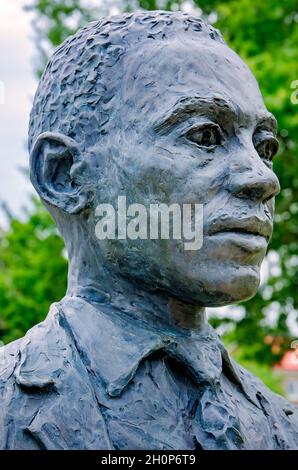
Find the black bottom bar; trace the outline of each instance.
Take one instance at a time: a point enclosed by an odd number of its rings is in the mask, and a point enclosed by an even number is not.
[[[0,468],[3,463],[18,463],[24,465],[28,463],[45,463],[48,465],[52,463],[62,463],[88,464],[88,469],[90,468],[90,464],[94,464],[94,468],[104,468],[110,466],[120,466],[133,469],[140,468],[147,464],[148,468],[155,465],[188,466],[195,468],[202,465],[217,464],[221,466],[227,464],[236,464],[237,466],[243,462],[246,465],[253,465],[258,464],[258,468],[268,470],[268,465],[277,465],[283,468],[288,465],[297,466],[298,458],[298,451],[197,451],[193,452],[189,451],[2,451],[0,454]]]

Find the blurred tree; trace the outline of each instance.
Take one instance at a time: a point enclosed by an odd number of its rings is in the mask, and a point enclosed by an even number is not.
[[[275,170],[279,177],[283,189],[277,200],[277,211],[274,235],[269,249],[278,254],[278,265],[269,271],[269,276],[256,297],[244,304],[245,314],[242,319],[233,325],[231,319],[221,320],[213,319],[214,325],[225,322],[231,327],[227,336],[227,341],[233,341],[240,346],[238,354],[245,360],[255,359],[264,362],[271,363],[277,359],[289,345],[290,335],[286,319],[289,314],[294,322],[297,317],[298,295],[298,175],[297,140],[298,108],[293,91],[298,75],[297,27],[298,17],[296,0],[286,0],[279,2],[272,0],[261,2],[254,0],[197,0],[193,1],[169,0],[111,0],[92,2],[93,9],[83,0],[34,0],[30,7],[35,13],[34,25],[42,65],[49,52],[67,36],[91,19],[107,13],[118,4],[125,11],[137,9],[172,9],[196,10],[222,31],[228,44],[239,53],[252,69],[260,84],[267,106],[276,116],[279,122],[279,136],[281,143],[281,150],[275,162]],[[28,325],[36,323],[47,310],[40,302],[44,302],[48,305],[53,298],[58,298],[62,295],[51,291],[52,281],[47,288],[46,283],[50,276],[38,280],[44,283],[37,300],[33,295],[33,290],[25,290],[14,282],[12,264],[10,270],[5,267],[3,278],[13,291],[14,284],[19,286],[18,296],[14,297],[13,307],[9,307],[9,296],[1,304],[2,311],[16,308],[16,300],[31,303],[30,314],[26,323],[16,320],[18,326],[5,335],[6,340],[20,335],[27,329]],[[47,272],[54,274],[58,286],[65,285],[65,262],[58,248],[58,239],[54,238],[57,243],[55,254],[59,270],[53,272],[47,266]],[[35,262],[40,255],[46,266],[49,261],[46,257],[45,249],[51,249],[41,242],[32,227],[31,218],[28,223],[32,230]],[[18,234],[13,232],[27,226],[13,219],[9,233],[4,234],[3,243],[7,243],[7,235],[18,240]],[[40,274],[40,267],[36,266],[36,272],[28,271],[26,278],[31,289]],[[268,312],[271,306],[277,306],[275,321],[268,321]],[[50,218],[43,213],[43,223],[47,222],[49,231],[54,229]],[[12,318],[12,313],[1,315],[6,323],[8,332],[10,327],[7,318]],[[42,218],[42,209],[37,207],[37,216]],[[0,264],[4,255],[5,250],[0,251]],[[14,257],[13,245],[8,257]],[[55,264],[54,256],[51,256],[51,263]],[[28,281],[32,274],[32,282]]]
[[[20,337],[35,324],[44,319],[51,303],[62,298],[65,294],[66,286],[67,261],[63,253],[64,244],[55,227],[50,216],[38,200],[34,197],[32,210],[28,211],[23,222],[8,214],[9,220],[9,230],[0,231],[0,340],[6,343]]]
[[[96,16],[96,11],[90,6],[85,8],[83,0],[35,0],[24,8],[29,11],[36,11],[37,15],[32,24],[35,36],[35,42],[39,57],[38,75],[41,75],[53,47],[57,46],[65,40],[69,35],[73,34],[81,27],[90,21]]]

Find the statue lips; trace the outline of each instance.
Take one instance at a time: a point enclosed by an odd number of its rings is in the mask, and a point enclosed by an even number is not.
[[[252,252],[265,251],[272,233],[272,223],[267,219],[262,219],[256,216],[250,216],[252,217],[241,218],[235,218],[217,219],[208,224],[206,232],[206,236],[214,236],[219,237],[223,240],[229,241],[238,246]]]

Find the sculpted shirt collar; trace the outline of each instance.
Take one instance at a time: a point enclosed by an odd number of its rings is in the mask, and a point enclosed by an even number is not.
[[[198,332],[193,331],[186,335],[171,331],[169,328],[164,329],[156,328],[139,319],[120,312],[111,311],[106,305],[93,304],[80,297],[74,297],[66,296],[59,305],[76,341],[76,345],[92,373],[96,375],[110,396],[119,396],[125,387],[133,378],[141,361],[152,353],[162,349],[183,364],[198,384],[207,383],[215,386],[219,384],[223,371],[237,383],[249,400],[255,402],[255,398],[245,389],[241,379],[241,371],[235,363],[231,361],[215,330],[208,324]]]
[[[216,332],[207,324],[203,330],[182,335],[175,334],[168,328],[158,329],[121,312],[112,311],[111,306],[90,303],[80,297],[65,297],[62,301],[53,305],[45,321],[32,328],[14,347],[17,352],[7,354],[18,357],[16,361],[7,360],[8,369],[4,374],[13,375],[17,384],[21,386],[21,393],[26,401],[21,414],[22,419],[28,413],[28,422],[24,428],[48,449],[73,448],[75,439],[75,448],[98,449],[99,443],[109,450],[113,448],[99,404],[109,408],[111,398],[125,393],[124,387],[133,379],[141,361],[155,351],[163,349],[169,355],[180,361],[199,386],[199,401],[193,423],[196,440],[210,449],[220,448],[235,449],[241,444],[242,448],[296,448],[298,435],[296,429],[297,411],[287,403],[272,394],[256,379],[230,359]],[[7,399],[11,400],[11,393],[20,393],[18,387],[11,387]],[[254,432],[260,437],[252,445],[251,438]],[[64,422],[65,415],[71,425],[65,429]],[[245,402],[244,397],[252,404]]]

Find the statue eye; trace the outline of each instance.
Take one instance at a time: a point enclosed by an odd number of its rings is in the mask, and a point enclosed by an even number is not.
[[[273,136],[273,134],[267,131],[263,132],[261,132],[261,133],[254,137],[254,145],[260,157],[268,161],[272,161],[273,157],[275,156],[277,152],[279,147],[279,143],[277,139]]]
[[[205,147],[209,148],[213,147],[222,143],[222,134],[221,130],[219,126],[215,124],[207,124],[188,131],[186,135],[187,139],[202,147]]]

